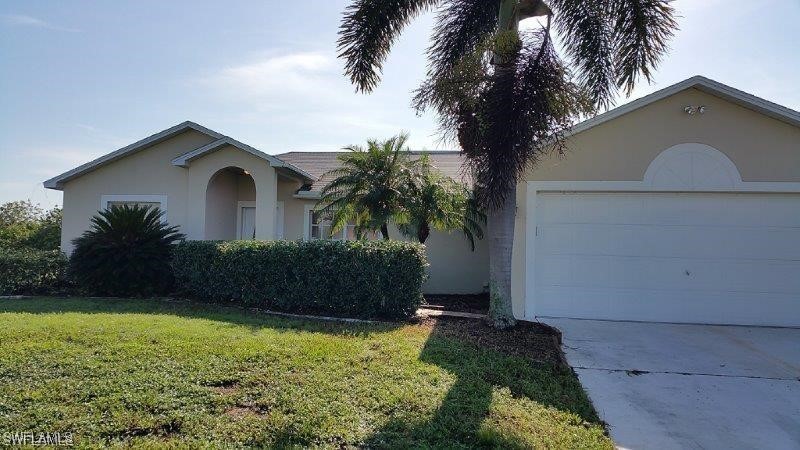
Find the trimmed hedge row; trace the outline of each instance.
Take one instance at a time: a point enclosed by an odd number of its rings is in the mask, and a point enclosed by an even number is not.
[[[188,241],[176,245],[173,262],[176,287],[179,293],[192,298],[222,302],[231,302],[285,312],[318,314],[364,318],[398,318],[413,315],[422,301],[422,285],[425,280],[427,263],[423,245],[397,241],[313,241],[309,242],[295,241]]]
[[[52,294],[62,292],[67,286],[66,280],[67,260],[64,254],[57,250],[47,251],[28,249],[18,249],[0,248],[0,295],[35,294]]]

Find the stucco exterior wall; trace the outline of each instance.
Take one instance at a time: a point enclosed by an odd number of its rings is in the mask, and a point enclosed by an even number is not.
[[[223,169],[215,174],[209,182],[206,192],[206,213],[205,238],[212,240],[232,240],[237,238],[238,230],[238,205],[240,201],[254,201],[256,197],[255,184],[251,176],[234,171]]]
[[[188,239],[203,239],[207,237],[205,228],[206,218],[206,195],[208,183],[212,176],[220,170],[230,167],[234,167],[242,169],[249,173],[255,183],[256,227],[256,239],[270,240],[275,238],[275,223],[274,219],[277,203],[277,173],[267,162],[260,158],[231,146],[226,146],[192,162],[188,170],[187,220],[185,229]]]
[[[295,193],[301,186],[301,182],[290,180],[282,179],[278,181],[278,200],[283,202],[284,208],[284,240],[301,240],[305,238],[304,217],[304,209],[307,204],[312,207],[317,201],[293,198]]]
[[[475,252],[471,251],[468,242],[461,232],[455,232],[447,233],[433,230],[426,243],[426,253],[429,264],[429,278],[423,287],[424,292],[430,294],[476,294],[484,291],[489,279],[489,266],[488,239],[476,241]]]
[[[262,159],[230,146],[226,147],[193,161],[188,169],[171,165],[171,160],[178,156],[213,141],[212,137],[193,131],[187,131],[164,142],[130,155],[64,183],[64,216],[62,232],[62,251],[71,252],[73,239],[89,228],[91,218],[101,207],[101,196],[106,195],[162,195],[167,197],[166,213],[168,222],[179,227],[191,239],[206,239],[206,197],[209,181],[219,170],[229,167],[237,167],[250,172],[254,182],[254,187],[231,184],[229,195],[241,196],[241,200],[256,200],[257,228],[258,238],[265,239],[274,239],[274,213],[276,206],[277,175],[275,169]],[[230,219],[235,225],[236,217],[234,204]]]
[[[188,131],[166,141],[123,158],[65,183],[63,190],[63,216],[61,247],[67,253],[71,252],[72,246],[71,241],[89,228],[91,218],[100,209],[101,195],[164,195],[168,196],[167,218],[170,223],[179,225],[184,228],[187,221],[187,188],[188,174],[186,169],[173,166],[170,161],[179,155],[214,141],[212,137],[193,131]]]
[[[800,182],[800,129],[693,88],[678,93],[568,138],[565,159],[554,155],[545,158],[527,171],[517,190],[517,209],[513,256],[512,289],[515,316],[522,317],[525,302],[526,188],[526,181],[642,181],[647,168],[657,155],[671,146],[683,143],[698,143],[710,145],[724,153],[736,166],[745,182]],[[683,111],[686,105],[706,105],[706,114],[689,116]]]
[[[466,240],[460,232],[446,233],[433,230],[426,244],[426,253],[430,266],[428,270],[429,278],[423,287],[424,293],[437,294],[473,294],[483,292],[484,286],[488,281],[488,245],[486,240],[477,241],[475,252],[471,251]],[[284,225],[284,239],[291,240],[305,239],[306,207],[313,208],[317,200],[301,199],[292,197],[301,184],[288,180],[278,180],[278,200],[283,202],[285,214]],[[402,239],[400,232],[394,227],[390,227],[390,236],[394,239]]]

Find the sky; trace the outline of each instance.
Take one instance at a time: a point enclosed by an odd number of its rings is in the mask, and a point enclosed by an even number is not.
[[[153,0],[101,2],[93,0],[3,0],[0,4],[0,203],[28,198],[46,207],[61,204],[61,192],[43,189],[41,181],[188,119],[196,122],[272,154],[290,151],[332,151],[373,138],[386,138],[405,130],[410,133],[412,149],[453,149],[453,143],[441,142],[433,114],[418,116],[410,106],[410,93],[424,77],[426,68],[424,54],[435,15],[425,14],[408,27],[385,64],[381,86],[371,95],[357,94],[342,73],[342,61],[336,58],[336,31],[347,0],[261,1]],[[641,83],[630,98],[620,96],[618,105],[699,74],[800,111],[800,0],[675,0],[680,27],[651,84]]]

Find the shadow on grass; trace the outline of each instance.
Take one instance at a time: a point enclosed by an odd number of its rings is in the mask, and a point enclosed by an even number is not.
[[[515,431],[513,422],[505,431],[485,424],[487,418],[497,421],[497,415],[493,416],[493,398],[499,390],[507,390],[513,398],[526,398],[541,405],[574,414],[578,423],[599,424],[598,418],[575,376],[569,369],[559,366],[553,352],[559,351],[551,336],[531,326],[522,325],[512,332],[499,332],[478,321],[446,319],[435,321],[419,355],[419,361],[437,366],[452,374],[455,380],[432,416],[398,413],[362,444],[368,448],[471,447],[515,448],[530,446]],[[270,328],[285,332],[304,331],[336,335],[357,336],[388,332],[408,324],[401,323],[363,324],[278,317],[224,305],[158,299],[58,298],[0,299],[0,313],[152,314],[192,319],[201,319],[243,326],[256,330]],[[298,436],[290,429],[276,438],[278,443],[297,443]],[[533,418],[544,422],[533,424],[528,431],[553,425],[552,418]],[[234,379],[214,379],[205,385],[213,386],[234,383]],[[525,421],[531,418],[524,416],[516,421]]]
[[[216,303],[206,303],[187,300],[155,298],[151,299],[103,298],[69,297],[65,298],[51,297],[36,297],[32,298],[10,299],[0,299],[0,313],[20,313],[41,314],[64,313],[99,314],[145,314],[174,316],[189,319],[201,319],[228,323],[248,327],[255,331],[268,327],[277,331],[303,331],[352,336],[361,336],[375,333],[388,332],[404,324],[393,322],[348,322],[273,315],[248,308]]]
[[[507,389],[513,398],[526,398],[544,406],[575,414],[578,418],[577,425],[602,425],[576,377],[568,367],[561,366],[557,361],[544,362],[538,357],[540,352],[549,353],[552,349],[529,348],[530,354],[526,357],[520,356],[520,351],[506,352],[489,342],[493,335],[518,332],[499,332],[480,322],[471,320],[472,337],[482,334],[485,339],[482,346],[469,336],[458,337],[459,332],[452,329],[456,319],[439,319],[436,323],[419,356],[421,361],[439,366],[455,376],[455,380],[432,417],[424,423],[414,423],[401,419],[393,419],[367,440],[366,448],[416,448],[432,446],[436,448],[482,447],[487,448],[529,448],[531,444],[511,432],[505,432],[484,426],[484,422],[491,412],[493,397],[496,389]],[[551,339],[543,339],[541,345],[558,345]],[[545,358],[552,359],[552,354],[545,354]],[[464,321],[457,326],[464,327]]]

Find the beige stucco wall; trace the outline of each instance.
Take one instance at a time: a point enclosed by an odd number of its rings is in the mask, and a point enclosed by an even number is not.
[[[207,183],[216,172],[227,167],[238,167],[251,173],[255,181],[257,209],[257,222],[266,224],[258,228],[259,236],[269,240],[274,234],[274,220],[271,211],[275,211],[277,174],[275,170],[263,159],[229,146],[193,161],[188,169],[171,165],[171,160],[180,155],[212,142],[214,138],[195,131],[187,131],[159,144],[130,155],[69,181],[64,184],[64,215],[62,233],[62,250],[68,253],[72,250],[71,241],[89,228],[91,217],[98,212],[102,195],[167,195],[167,219],[170,224],[177,225],[190,239],[203,239],[205,234],[206,210],[205,212]],[[252,197],[252,192],[242,192],[243,197]]]
[[[304,217],[304,209],[306,205],[312,207],[317,201],[294,198],[294,195],[301,186],[301,182],[284,179],[278,180],[278,200],[283,202],[284,208],[284,240],[300,240],[305,238]]]
[[[546,158],[527,171],[517,190],[517,209],[513,258],[512,288],[515,316],[522,317],[524,310],[526,223],[526,181],[642,181],[647,167],[659,153],[672,146],[683,143],[698,143],[710,145],[724,153],[737,167],[744,182],[800,182],[800,128],[784,123],[696,89],[688,89],[568,138],[566,157],[562,159],[554,155]],[[706,114],[689,116],[683,111],[686,105],[707,106]]]
[[[206,211],[205,238],[212,240],[232,240],[237,238],[238,230],[238,206],[240,201],[254,201],[256,197],[255,183],[251,176],[231,170],[221,170],[216,173],[209,182],[206,192]]]
[[[423,287],[424,293],[435,294],[474,294],[483,292],[489,278],[488,243],[487,239],[476,241],[475,252],[471,251],[468,242],[461,232],[455,232],[447,233],[433,230],[426,243],[426,255],[430,265],[428,269],[429,278]]]
[[[305,239],[305,209],[316,205],[316,200],[294,198],[294,194],[301,186],[300,181],[281,176],[262,159],[230,146],[223,148],[192,161],[188,168],[172,166],[171,159],[209,143],[215,139],[198,132],[188,131],[166,141],[104,166],[64,184],[64,218],[62,234],[62,249],[69,254],[72,248],[71,241],[90,227],[90,218],[100,210],[101,195],[163,195],[167,197],[167,219],[170,224],[179,226],[189,239],[228,239],[235,232],[236,212],[234,199],[256,201],[257,238],[262,239],[274,239],[274,212],[278,201],[284,202],[284,240]],[[427,243],[427,255],[430,263],[428,280],[424,288],[427,293],[480,293],[488,279],[488,252],[486,241],[478,241],[476,251],[471,251],[461,233],[450,234],[433,231]],[[227,172],[218,172],[228,167],[235,167],[246,170],[252,176],[253,182],[244,182],[243,177]],[[393,228],[390,232],[393,238],[400,238],[400,232]],[[209,182],[216,174],[219,179],[209,189]],[[212,205],[208,211],[209,200]]]
[[[187,219],[185,231],[189,239],[203,239],[207,236],[205,228],[206,218],[206,195],[208,183],[212,176],[219,171],[228,167],[236,167],[247,171],[254,181],[256,194],[255,198],[256,214],[256,239],[270,240],[275,238],[275,212],[277,204],[277,173],[267,162],[256,156],[231,146],[227,146],[191,162],[188,172],[187,194]]]
[[[488,280],[488,246],[486,240],[477,241],[475,252],[471,251],[466,240],[461,233],[446,233],[433,230],[426,244],[426,255],[430,265],[428,269],[429,278],[423,287],[424,292],[434,294],[470,294],[482,292]],[[278,180],[278,200],[284,203],[285,218],[284,225],[284,239],[291,240],[305,239],[305,215],[306,207],[313,208],[317,200],[299,199],[293,196],[301,184],[288,180]],[[400,232],[394,227],[390,227],[390,236],[394,239],[402,239]]]
[[[196,131],[188,131],[166,141],[111,163],[75,179],[65,182],[63,190],[63,221],[61,247],[68,254],[72,248],[71,241],[89,228],[90,218],[100,210],[101,195],[168,195],[167,218],[170,223],[185,226],[187,219],[187,187],[188,173],[186,169],[173,166],[171,160],[180,155],[211,142],[215,139]]]

